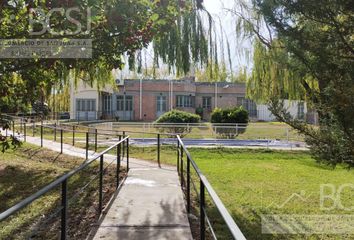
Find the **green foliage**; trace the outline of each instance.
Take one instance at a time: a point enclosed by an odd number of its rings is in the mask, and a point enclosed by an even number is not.
[[[210,63],[205,69],[201,70],[197,70],[195,74],[196,80],[196,81],[205,82],[223,82],[227,80],[229,74],[226,68],[226,67],[225,63]],[[212,71],[212,75],[211,73]]]
[[[239,107],[232,108],[228,109],[224,109],[216,108],[213,111],[211,115],[211,123],[214,123],[213,128],[215,132],[223,137],[230,138],[234,138],[240,134],[244,133],[246,130],[246,126],[249,120],[249,115],[247,110],[246,110],[241,106]],[[239,126],[223,125],[223,123],[229,123],[242,124]]]
[[[246,110],[241,106],[239,107],[231,108],[227,109],[215,108],[212,113],[211,116],[211,122],[214,123],[248,123],[249,119],[248,111]]]
[[[166,10],[160,9],[159,17],[156,17],[158,24],[159,22],[158,33],[153,39],[154,53],[154,67],[159,68],[159,59],[169,66],[169,71],[176,70],[177,76],[188,73],[192,64],[197,63],[203,65],[207,63],[210,64],[213,60],[208,58],[210,52],[214,51],[214,45],[207,45],[213,41],[212,36],[208,37],[204,30],[203,22],[204,21],[202,12],[196,10],[202,8],[201,1],[189,0],[191,1],[184,1],[181,8],[181,1],[165,1],[164,3],[169,5]],[[208,15],[209,31],[211,31],[212,21],[210,15]]]
[[[192,130],[187,125],[187,124],[192,123],[198,123],[201,119],[199,115],[194,114],[178,110],[173,110],[168,112],[167,112],[160,116],[155,122],[155,123],[160,124],[158,123],[167,124],[171,124],[170,126],[168,125],[165,127],[156,127],[161,131],[165,131],[169,133],[178,134],[182,136],[184,136]],[[178,124],[182,124],[179,127]]]
[[[242,67],[239,72],[236,72],[235,76],[233,73],[231,76],[230,81],[236,83],[246,83],[248,79],[248,76],[246,67]]]
[[[200,121],[200,117],[198,115],[182,111],[178,110],[173,110],[165,113],[156,120],[156,123],[197,123]]]
[[[354,98],[354,38],[353,15],[352,1],[348,0],[340,1],[311,0],[303,1],[286,1],[258,0],[252,2],[253,6],[247,8],[248,14],[236,13],[239,19],[238,30],[243,30],[257,39],[254,54],[254,70],[248,84],[248,94],[251,99],[269,103],[271,111],[280,121],[284,121],[302,133],[306,135],[306,140],[312,151],[314,157],[319,161],[323,161],[334,166],[338,163],[347,163],[349,167],[354,167]],[[292,119],[280,100],[284,98],[306,100],[308,106],[317,112],[319,116],[319,129]],[[268,30],[263,33],[262,29]]]
[[[113,69],[122,69],[125,64],[124,56],[128,56],[130,68],[134,69],[136,56],[143,48],[147,48],[152,41],[153,43],[156,63],[160,57],[168,65],[170,69],[175,68],[179,74],[188,72],[192,60],[197,63],[206,64],[208,57],[208,43],[200,14],[202,7],[200,0],[175,1],[118,0],[106,1],[90,1],[82,0],[61,2],[63,1],[28,1],[20,0],[18,1],[3,1],[0,5],[0,39],[21,39],[34,38],[29,33],[29,18],[41,18],[41,14],[32,14],[31,9],[41,8],[45,13],[56,7],[68,8],[77,6],[80,10],[75,16],[79,21],[84,29],[80,32],[72,36],[64,35],[66,30],[76,31],[76,26],[59,14],[51,14],[51,29],[62,34],[55,36],[48,32],[36,37],[40,39],[61,38],[91,39],[93,46],[93,56],[89,59],[47,59],[36,57],[25,59],[1,59],[0,64],[0,111],[14,112],[27,110],[37,100],[48,102],[48,97],[53,86],[65,86],[69,79],[82,80],[92,86],[101,88],[107,84],[115,84],[111,73]],[[92,27],[90,31],[84,28],[89,20]],[[91,18],[86,13],[86,8],[91,8]],[[35,30],[41,30],[41,26],[37,23]]]
[[[13,135],[15,134],[7,135],[9,136],[3,135],[0,131],[0,151],[3,153],[7,150],[11,148],[15,149],[21,145],[21,142]],[[11,121],[6,117],[0,114],[0,129],[5,131],[9,129],[10,129],[10,125]]]
[[[268,48],[258,40],[256,40],[254,46],[254,54],[253,58],[254,66],[251,76],[247,79],[247,96],[251,99],[257,102],[265,103],[273,96],[277,96],[282,99],[301,100],[305,98],[305,89],[303,85],[303,81],[308,85],[310,89],[315,90],[318,86],[311,76],[301,73],[299,68],[295,69],[298,64],[293,58],[291,58],[285,49],[281,47],[281,43],[277,40],[273,40],[271,44],[272,48]]]

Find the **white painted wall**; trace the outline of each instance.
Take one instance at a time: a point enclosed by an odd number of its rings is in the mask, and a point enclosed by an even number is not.
[[[261,105],[257,105],[257,108],[258,120],[265,121],[272,121],[276,120],[274,115],[268,110],[268,107],[269,106],[260,104]],[[284,100],[284,105],[293,117],[295,118],[297,117],[298,109],[298,103],[301,101],[296,101]],[[304,105],[304,111],[305,117],[307,112],[307,107],[305,102]]]
[[[78,81],[76,88],[72,80],[71,84],[70,99],[70,118],[75,120],[76,116],[76,99],[95,99],[96,101],[96,119],[98,119],[97,112],[101,112],[102,110],[101,96],[100,93],[102,92],[113,93],[113,87],[108,85],[99,91],[96,87],[92,87],[89,85],[81,81]]]

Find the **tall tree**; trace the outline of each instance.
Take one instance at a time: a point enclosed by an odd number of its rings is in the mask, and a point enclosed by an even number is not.
[[[188,72],[192,60],[204,64],[208,54],[207,36],[204,30],[200,10],[203,10],[202,0],[134,0],[100,0],[96,1],[78,0],[18,0],[16,1],[0,1],[0,39],[26,39],[30,38],[43,39],[60,38],[91,39],[93,52],[91,59],[67,58],[47,59],[38,57],[28,58],[2,58],[0,62],[0,112],[8,111],[13,112],[26,109],[27,106],[39,99],[43,99],[43,95],[50,92],[54,84],[64,86],[69,78],[80,79],[99,88],[108,83],[114,83],[111,73],[112,69],[122,68],[126,64],[123,60],[123,55],[129,56],[129,66],[134,69],[136,52],[154,42],[155,58],[161,59],[171,67],[176,68],[178,72]],[[55,11],[50,17],[50,23],[30,25],[29,20],[44,20],[46,15],[52,11]],[[44,26],[52,31],[47,31],[40,35],[33,36],[29,33],[35,31],[40,32]],[[63,16],[64,12],[70,8],[75,10],[73,14],[68,17]],[[76,31],[79,23],[82,31]],[[53,36],[53,31],[60,34]],[[92,28],[86,27],[89,22]]]
[[[354,37],[354,11],[352,1],[348,0],[301,0],[297,1],[275,0],[253,0],[250,8],[244,1],[233,10],[238,20],[238,30],[253,36],[258,40],[255,46],[254,59],[255,67],[248,85],[250,95],[257,100],[268,101],[271,110],[278,119],[285,122],[306,135],[306,140],[317,160],[325,162],[334,166],[339,163],[345,163],[350,167],[354,167]],[[305,123],[293,119],[284,107],[280,99],[285,97],[296,99],[305,99],[310,106],[318,112],[320,118],[319,129]]]

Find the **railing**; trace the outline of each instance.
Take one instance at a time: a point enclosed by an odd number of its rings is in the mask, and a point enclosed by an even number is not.
[[[140,138],[145,139],[145,137],[157,132],[164,133],[170,133],[179,134],[192,139],[206,139],[210,140],[229,139],[237,138],[239,140],[267,140],[271,141],[273,140],[299,142],[304,142],[304,136],[293,130],[287,125],[256,123],[251,123],[247,124],[243,123],[188,123],[184,124],[178,123],[163,123],[141,122],[108,122],[92,123],[89,125],[97,129],[101,132],[106,131],[110,133],[115,132],[132,131],[131,138]],[[71,126],[76,122],[71,122],[56,121],[57,125],[67,125]],[[30,119],[27,119],[27,125],[29,125]],[[54,126],[54,121],[49,122]]]
[[[13,135],[16,136],[16,134],[22,134],[23,140],[25,143],[30,132],[32,132],[31,136],[36,137],[39,133],[40,142],[40,146],[44,147],[45,136],[44,130],[48,129],[52,131],[53,135],[53,141],[56,142],[58,141],[58,136],[59,134],[60,148],[60,153],[63,153],[64,139],[63,140],[64,133],[70,133],[72,141],[71,142],[72,146],[75,146],[76,142],[76,138],[77,134],[85,134],[85,150],[86,160],[88,159],[89,153],[90,140],[90,135],[93,135],[94,148],[94,152],[97,152],[98,148],[98,136],[106,136],[125,137],[127,133],[120,131],[122,132],[114,131],[110,131],[110,133],[98,132],[97,128],[84,127],[87,131],[82,130],[78,130],[79,125],[68,125],[64,124],[58,125],[54,122],[49,124],[42,121],[38,124],[34,122],[28,124],[28,119],[16,116],[4,115],[4,116],[9,123],[9,129],[5,129],[5,134],[6,138],[9,135],[8,130],[12,130]]]
[[[113,129],[117,130],[122,129],[129,129],[135,132],[137,131],[144,132],[144,134],[132,134],[131,138],[138,137],[155,132],[168,132],[175,131],[176,134],[185,135],[185,137],[196,139],[231,139],[236,138],[244,140],[272,140],[295,141],[303,141],[303,136],[290,128],[289,126],[268,123],[253,123],[251,122],[247,124],[243,123],[210,123],[206,122],[200,123],[163,123],[141,122],[103,122],[101,123],[94,123],[90,125],[100,128]]]
[[[122,156],[122,150],[125,142],[126,149],[127,173],[129,170],[129,136],[122,139],[97,155],[86,161],[82,165],[57,179],[37,192],[5,211],[0,214],[0,222],[6,219],[27,206],[37,199],[43,196],[55,188],[61,185],[61,205],[57,213],[61,212],[61,227],[60,231],[61,239],[63,240],[67,239],[67,234],[68,210],[68,201],[71,199],[68,199],[68,182],[71,177],[80,172],[86,168],[94,162],[99,159],[99,174],[98,172],[99,181],[98,214],[101,215],[103,208],[103,176],[107,168],[116,160],[116,188],[118,189],[120,185],[121,162],[124,157],[124,152]],[[104,169],[104,155],[116,148],[116,159],[112,160]],[[89,181],[80,191],[81,193],[96,177]]]
[[[206,238],[206,223],[209,227],[212,238],[217,239],[214,229],[210,220],[207,214],[206,207],[206,202],[205,193],[207,192],[212,200],[225,223],[234,239],[241,240],[246,239],[237,225],[216,193],[207,179],[200,170],[188,151],[180,137],[181,136],[177,136],[177,170],[180,177],[181,185],[185,191],[187,204],[187,212],[191,214],[191,202],[192,198],[191,191],[191,185],[193,185],[197,195],[199,203],[199,210],[200,239],[203,240]],[[199,194],[191,176],[191,165],[197,175],[199,182],[200,186]],[[187,159],[186,164],[186,171],[184,171],[184,153]],[[185,172],[186,174],[186,180],[185,177]]]
[[[208,216],[206,209],[206,194],[207,192],[229,230],[233,238],[239,240],[245,238],[241,231],[227,210],[207,179],[202,173],[193,159],[190,154],[179,135],[173,134],[151,133],[156,134],[157,146],[157,161],[159,166],[161,166],[160,160],[161,146],[161,135],[165,135],[176,138],[177,148],[177,171],[180,177],[181,187],[185,191],[187,207],[187,212],[191,213],[193,195],[192,197],[191,191],[192,187],[196,192],[199,204],[199,213],[200,239],[203,240],[206,238],[206,234],[210,234],[215,239],[217,239],[216,233]],[[129,171],[129,137],[125,137],[126,133],[137,133],[133,131],[117,131],[107,130],[111,133],[98,133],[96,128],[82,126],[88,131],[77,131],[78,125],[63,125],[59,127],[60,134],[61,150],[63,147],[63,131],[71,131],[73,134],[73,145],[75,145],[75,133],[85,133],[86,137],[85,143],[86,157],[88,156],[89,132],[93,132],[95,141],[95,151],[97,151],[97,134],[111,136],[115,136],[120,133],[123,132],[123,139],[119,136],[120,140],[115,144],[99,154],[99,155],[87,161],[84,165],[73,171],[63,176],[52,183],[35,194],[16,205],[0,215],[0,221],[15,213],[36,199],[42,196],[56,186],[62,184],[62,228],[66,228],[66,190],[67,179],[89,165],[100,157],[100,174],[102,173],[104,154],[116,147],[117,147],[117,187],[119,183],[119,173],[122,149],[124,154],[124,142],[126,142],[127,168]],[[56,141],[56,132],[59,126],[47,126],[41,122],[40,128],[41,142],[43,146],[43,128],[54,129],[54,138]],[[199,194],[192,177],[192,173],[191,168],[196,173],[199,183]],[[102,176],[100,175],[100,204],[99,209],[102,209]],[[25,121],[21,120],[20,123],[21,128],[26,135],[26,126]],[[12,127],[15,128],[15,121],[12,119]],[[62,239],[65,239],[65,235],[62,230]],[[62,127],[72,127],[72,129],[65,129]],[[210,228],[207,232],[206,224]],[[32,127],[37,125],[33,122]]]

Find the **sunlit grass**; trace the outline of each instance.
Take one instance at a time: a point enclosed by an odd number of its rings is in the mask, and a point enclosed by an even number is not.
[[[321,210],[320,199],[320,189],[322,184],[333,184],[337,189],[343,184],[354,183],[354,173],[340,166],[335,169],[317,163],[311,157],[309,152],[293,151],[278,151],[268,150],[217,148],[210,149],[200,148],[189,148],[190,153],[200,169],[204,173],[234,219],[248,239],[353,239],[354,235],[279,235],[261,234],[261,214],[299,214],[304,215],[309,214],[313,215],[330,214],[353,214],[353,211],[347,211],[337,208],[330,211]],[[209,200],[209,216],[213,221],[220,239],[228,238],[220,216]],[[156,147],[144,148],[132,148],[132,156],[144,159],[156,161]],[[176,164],[176,147],[162,146],[161,161],[167,164]],[[348,188],[341,193],[341,200],[343,205],[349,207],[354,206],[352,190]],[[300,194],[304,193],[307,198],[305,202],[295,199],[280,207],[293,193]],[[328,208],[333,203],[331,199],[327,199],[324,203]],[[197,181],[195,186],[199,186]]]

